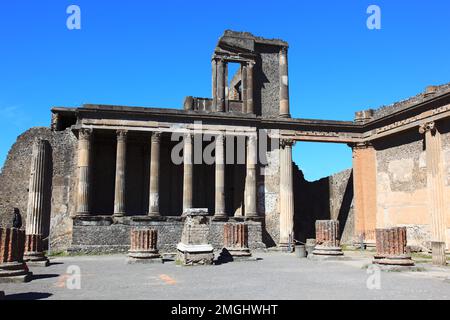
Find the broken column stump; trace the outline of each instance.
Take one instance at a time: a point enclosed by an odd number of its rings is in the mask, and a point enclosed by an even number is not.
[[[377,252],[372,263],[383,265],[396,266],[414,266],[414,262],[411,258],[411,254],[407,249],[407,234],[406,227],[393,227],[395,228],[376,229],[376,246]]]
[[[433,241],[431,242],[432,254],[432,264],[435,265],[440,266],[444,266],[447,264],[446,261],[446,256],[445,252],[446,248],[446,243],[444,242]]]
[[[45,255],[43,248],[42,236],[35,234],[26,234],[25,237],[25,244],[24,261],[30,266],[49,266],[49,259]]]
[[[251,252],[248,246],[248,226],[244,223],[225,223],[224,226],[224,247],[220,255],[219,260],[223,262],[242,261],[253,260]]]
[[[26,264],[23,260],[25,241],[25,232],[21,230],[13,228],[12,229],[6,228],[0,228],[0,283],[17,282],[28,282],[31,278],[32,273],[29,270]]]
[[[184,213],[186,218],[182,234],[181,242],[177,246],[177,262],[185,266],[200,265],[211,265],[214,259],[213,246],[209,244],[208,237],[210,229],[208,214],[208,209],[187,209]]]
[[[162,259],[157,248],[157,230],[151,229],[136,229],[131,229],[130,236],[130,249],[128,253],[128,263],[162,263]]]
[[[335,220],[318,220],[315,225],[316,229],[316,245],[313,252],[313,256],[332,256],[334,257],[343,256],[342,250],[340,246],[339,233],[339,221]]]

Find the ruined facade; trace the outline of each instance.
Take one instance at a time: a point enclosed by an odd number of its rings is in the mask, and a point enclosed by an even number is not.
[[[339,121],[295,119],[290,116],[288,72],[288,44],[282,40],[264,39],[248,33],[226,31],[217,44],[212,57],[212,98],[203,98],[190,96],[185,99],[182,110],[87,104],[77,108],[57,107],[52,109],[51,128],[32,128],[20,136],[10,152],[0,175],[0,217],[2,226],[10,226],[13,208],[17,206],[24,217],[27,213],[33,145],[37,139],[48,141],[51,178],[48,183],[43,216],[42,235],[52,251],[127,251],[130,246],[130,230],[137,227],[150,228],[158,231],[158,248],[162,251],[174,251],[181,238],[185,217],[183,213],[192,208],[208,209],[209,242],[217,249],[222,249],[224,224],[232,222],[244,222],[248,229],[248,245],[250,249],[287,246],[294,239],[302,241],[315,236],[315,220],[338,220],[342,244],[358,241],[375,244],[375,228],[406,226],[409,244],[426,248],[432,240],[450,243],[450,85],[429,88],[417,97],[380,109],[357,112],[354,121]],[[296,141],[309,141],[347,144],[353,151],[353,168],[313,183],[305,181],[302,173],[292,161],[292,149]],[[228,63],[238,63],[240,67],[234,76],[228,74]]]

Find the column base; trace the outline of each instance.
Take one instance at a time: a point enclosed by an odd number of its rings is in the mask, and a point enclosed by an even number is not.
[[[50,262],[43,252],[28,252],[24,253],[24,260],[27,264],[29,266],[37,266],[46,267],[50,265]]]
[[[212,219],[214,221],[226,221],[230,218],[225,214],[215,214]]]
[[[320,256],[343,256],[344,254],[341,247],[330,247],[317,245],[314,250],[313,253],[313,255]]]
[[[250,261],[257,261],[257,259],[253,257],[251,252],[249,248],[224,248],[221,252],[219,257],[218,259],[219,263],[235,262]]]
[[[291,115],[289,114],[279,114],[279,116],[277,117],[282,118],[291,118]]]
[[[163,260],[161,256],[158,251],[159,250],[151,250],[141,251],[129,250],[128,255],[127,263],[130,264],[142,264],[159,263],[163,263]]]
[[[28,269],[27,265],[22,262],[13,262],[9,263],[0,264],[0,283],[19,283],[30,282],[32,274]]]
[[[373,264],[383,265],[394,266],[413,266],[415,265],[413,260],[412,260],[410,255],[402,255],[398,256],[383,256],[385,257],[379,256],[375,256],[373,262]]]

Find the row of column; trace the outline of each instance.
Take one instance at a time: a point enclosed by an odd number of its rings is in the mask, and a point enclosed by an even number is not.
[[[77,211],[79,216],[90,215],[90,182],[92,135],[92,129],[80,129],[79,133],[78,156],[78,163],[79,177],[77,199]],[[126,214],[125,200],[126,162],[127,130],[117,130],[117,137],[116,167],[115,186],[114,216],[120,217]],[[245,186],[245,217],[257,217],[256,197],[257,199],[256,176],[257,142],[256,136],[249,136],[247,144],[247,168]],[[151,137],[150,178],[148,215],[154,217],[160,216],[159,200],[160,170],[160,156],[161,132],[154,132]],[[225,209],[225,167],[224,134],[216,135],[215,146],[216,163],[215,168],[215,216],[219,218],[228,216]],[[183,195],[183,212],[193,207],[193,136],[190,132],[184,136],[184,150]]]
[[[226,89],[228,80],[227,79],[227,62],[223,59],[215,59],[212,60],[212,86],[213,104],[218,112],[224,112],[226,107]],[[254,81],[253,82],[254,74],[254,61],[250,61],[241,64],[242,99],[243,103],[242,110],[243,113],[254,113],[253,91]]]

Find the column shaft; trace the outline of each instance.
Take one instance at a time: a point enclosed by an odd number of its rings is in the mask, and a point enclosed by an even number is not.
[[[212,62],[212,94],[213,102],[212,107],[214,111],[217,110],[217,63],[215,59],[213,59]]]
[[[225,64],[223,60],[219,60],[217,63],[217,111],[220,112],[224,112],[225,108]]]
[[[377,210],[376,176],[376,150],[369,144],[356,144],[353,148],[353,174],[354,196],[355,218],[355,236],[357,241],[363,241],[366,243],[375,243],[376,216]]]
[[[82,216],[90,214],[90,179],[91,149],[92,129],[79,129],[78,152],[78,180],[77,203],[77,214]]]
[[[242,96],[242,112],[245,113],[247,112],[247,66],[243,64],[241,66],[241,76]]]
[[[151,143],[150,177],[150,181],[149,212],[149,216],[160,216],[159,205],[159,201],[160,167],[160,150],[161,132],[155,132],[152,134]]]
[[[286,246],[289,242],[290,236],[293,236],[294,226],[294,209],[293,186],[292,161],[292,152],[293,140],[282,140],[280,148],[280,242],[280,246]]]
[[[432,241],[437,242],[446,242],[446,207],[445,188],[442,157],[441,155],[442,149],[441,136],[434,123],[427,123],[421,128],[421,132],[425,134],[426,153],[427,175],[427,182],[429,206],[431,221],[431,225]]]
[[[250,62],[247,67],[246,69],[247,73],[247,80],[246,78],[247,87],[246,100],[247,98],[246,112],[252,114],[254,113],[253,91],[253,74],[254,66],[253,62]]]
[[[183,212],[193,207],[193,201],[192,203],[193,195],[193,157],[192,152],[193,148],[192,143],[192,133],[187,133],[184,138],[184,146],[183,153],[184,161],[183,184]]]
[[[126,171],[126,163],[127,131],[125,130],[117,130],[117,141],[116,162],[115,189],[114,212],[114,216],[121,216],[125,215],[126,211],[125,206]]]
[[[288,71],[287,52],[287,48],[283,47],[280,51],[279,56],[279,72],[280,98],[280,104],[279,117],[290,117],[289,95],[288,78]]]
[[[245,194],[245,217],[257,217],[257,202],[256,175],[256,171],[257,153],[256,136],[250,136],[247,141],[247,161],[246,165],[247,171],[246,171]]]
[[[26,233],[28,235],[43,235],[43,218],[49,214],[48,210],[49,208],[46,202],[46,197],[45,193],[49,177],[48,173],[49,149],[48,141],[38,139],[33,146],[30,175],[27,212]]]
[[[220,134],[220,135],[216,136],[215,147],[215,154],[216,158],[215,161],[215,216],[222,217],[226,216],[225,207],[225,172],[224,149],[224,136]]]

